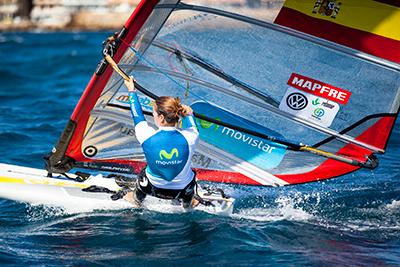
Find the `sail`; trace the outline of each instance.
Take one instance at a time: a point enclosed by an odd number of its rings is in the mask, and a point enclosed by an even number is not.
[[[179,96],[183,102],[193,108],[200,134],[200,141],[192,161],[198,179],[219,182],[272,186],[303,183],[336,177],[364,167],[374,167],[376,163],[374,155],[384,152],[399,110],[400,68],[398,64],[350,48],[252,17],[251,10],[246,10],[239,14],[232,13],[220,6],[199,6],[189,1],[142,1],[118,35],[118,45],[112,52],[112,57],[125,72],[136,77],[139,89],[139,99],[148,122],[152,123],[152,105],[157,97],[165,95]],[[139,172],[146,164],[143,152],[135,137],[134,127],[129,110],[127,91],[120,76],[103,59],[98,67],[82,96],[66,128],[48,160],[48,171],[63,172],[75,167],[92,168],[115,172]]]

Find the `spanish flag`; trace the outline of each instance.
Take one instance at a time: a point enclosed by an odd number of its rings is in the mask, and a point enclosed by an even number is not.
[[[393,62],[400,63],[400,0],[286,0],[285,4],[276,18],[275,23],[321,38],[379,57]]]

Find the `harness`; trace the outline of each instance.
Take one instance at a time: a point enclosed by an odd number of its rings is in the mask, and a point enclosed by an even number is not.
[[[151,184],[149,180],[146,175],[145,168],[139,173],[136,185],[138,190],[147,195],[156,196],[154,197],[171,200],[176,199],[181,199],[190,196],[194,195],[195,191],[195,187],[198,187],[195,179],[196,173],[195,174],[192,181],[184,188],[179,190],[173,189],[167,189],[159,188]]]

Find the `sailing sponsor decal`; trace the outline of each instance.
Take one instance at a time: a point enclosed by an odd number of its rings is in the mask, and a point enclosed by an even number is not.
[[[311,78],[294,73],[293,72],[287,83],[290,86],[314,95],[336,102],[340,104],[346,105],[351,95],[351,92],[345,90],[325,83]]]
[[[129,97],[127,93],[123,92],[119,92],[111,99],[110,103],[114,104],[121,105],[129,107],[130,106],[129,101]],[[143,110],[146,111],[152,112],[153,106],[155,101],[139,92],[137,92],[138,98]]]
[[[286,101],[287,106],[294,110],[301,110],[305,108],[308,104],[308,100],[306,96],[304,94],[298,93],[291,93],[291,94],[287,96]]]
[[[280,104],[279,108],[282,110],[318,124],[328,127],[331,125],[337,114],[340,109],[340,104],[345,105],[347,104],[351,95],[351,92],[345,90],[308,77],[293,73],[289,79],[287,84],[292,86],[288,88]]]
[[[340,10],[341,5],[342,3],[338,1],[334,0],[317,0],[314,5],[312,12],[312,13],[317,14],[335,19],[337,16]]]
[[[228,152],[260,168],[268,170],[278,166],[284,157],[287,147],[243,132],[196,118],[196,123],[200,133],[200,137],[202,140]],[[196,102],[191,106],[195,112],[205,115],[216,120],[220,120],[228,123],[277,137],[277,133],[274,133],[270,130],[252,122],[243,119],[233,114],[204,102]]]

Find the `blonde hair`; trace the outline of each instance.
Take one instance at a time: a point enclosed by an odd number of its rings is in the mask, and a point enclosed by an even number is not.
[[[179,97],[174,98],[169,96],[161,96],[155,101],[156,107],[155,105],[155,110],[159,115],[163,115],[167,123],[177,123],[182,115],[183,118],[187,115],[187,111],[182,105]]]

